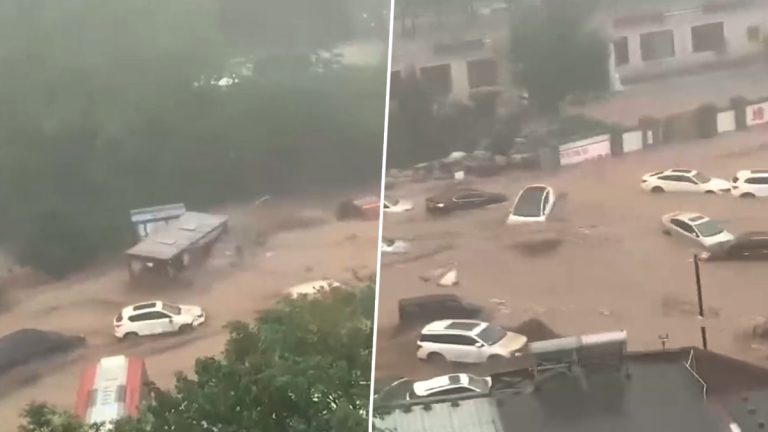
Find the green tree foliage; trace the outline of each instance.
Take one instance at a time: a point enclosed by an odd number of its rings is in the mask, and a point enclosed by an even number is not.
[[[218,358],[201,358],[196,361],[194,376],[177,375],[175,390],[167,391],[153,387],[153,402],[146,406],[138,420],[126,419],[115,425],[114,432],[153,432],[157,431],[214,432],[268,431],[283,432],[364,431],[367,427],[367,412],[369,399],[372,346],[372,323],[375,295],[373,284],[358,290],[334,289],[314,298],[304,297],[282,300],[272,309],[265,312],[252,323],[236,322],[228,324],[230,335],[223,354]],[[30,404],[23,414],[24,422],[19,432],[96,432],[97,427],[88,428],[71,415],[44,404]]]
[[[418,163],[426,162],[447,156],[450,151],[473,151],[492,128],[487,125],[494,120],[494,103],[487,97],[473,97],[469,103],[455,100],[448,101],[438,98],[431,92],[427,83],[419,77],[414,69],[406,71],[392,96],[390,107],[387,159],[389,168],[406,168]]]
[[[385,78],[384,68],[347,69],[319,74],[308,72],[308,59],[268,57],[257,64],[254,79],[246,79],[226,90],[213,86],[192,86],[201,77],[221,73],[232,53],[221,34],[218,2],[206,0],[67,0],[10,0],[0,3],[0,203],[0,242],[12,247],[23,264],[29,264],[55,276],[64,275],[100,255],[128,245],[132,241],[127,210],[134,208],[180,201],[195,209],[229,200],[246,199],[262,193],[289,192],[305,186],[377,179],[380,156]]]
[[[511,38],[511,57],[517,81],[529,92],[530,100],[535,107],[544,113],[557,113],[560,104],[568,95],[607,90],[609,85],[609,59],[608,44],[603,38],[600,32],[591,25],[592,14],[597,0],[548,0],[533,4],[528,2],[516,6],[512,11]]]

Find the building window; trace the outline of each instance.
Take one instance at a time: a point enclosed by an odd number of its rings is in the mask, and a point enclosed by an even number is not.
[[[481,87],[487,87],[498,86],[498,68],[496,60],[492,59],[479,59],[467,61],[467,66],[468,84],[470,89],[473,89]]]
[[[433,95],[440,97],[444,97],[450,95],[452,91],[452,80],[451,65],[449,64],[433,65],[419,68],[419,74],[422,80]]]
[[[640,39],[641,57],[644,62],[670,58],[675,56],[674,35],[674,31],[670,29],[644,33],[640,34]]]
[[[692,48],[694,53],[705,52],[719,52],[724,50],[725,46],[724,23],[722,22],[718,22],[692,26],[691,29]]]
[[[618,38],[613,41],[614,61],[616,66],[621,66],[629,63],[629,57],[628,36],[623,36]]]
[[[748,41],[753,43],[757,43],[761,42],[761,30],[760,26],[756,25],[752,25],[747,28],[747,37]]]

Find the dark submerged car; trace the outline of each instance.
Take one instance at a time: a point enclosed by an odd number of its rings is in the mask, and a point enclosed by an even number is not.
[[[739,235],[732,241],[717,248],[702,253],[701,258],[708,261],[725,260],[768,260],[768,231],[747,232]]]
[[[443,214],[459,210],[467,210],[480,208],[508,201],[508,197],[503,193],[490,192],[469,188],[459,188],[437,194],[426,199],[426,209],[428,213],[435,214]]]
[[[21,329],[0,337],[0,374],[4,374],[15,368],[32,362],[49,358],[55,355],[69,353],[86,345],[86,339],[81,336],[67,335],[55,332],[35,329]]]
[[[458,296],[454,294],[435,294],[401,299],[398,304],[399,321],[401,325],[414,324],[439,320],[444,319],[475,319],[483,315],[484,311],[482,307],[478,305],[464,301]]]

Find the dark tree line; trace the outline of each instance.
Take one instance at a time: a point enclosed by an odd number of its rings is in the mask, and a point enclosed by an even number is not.
[[[348,69],[320,74],[309,73],[309,60],[302,56],[269,57],[257,63],[254,77],[225,90],[209,85],[194,88],[193,83],[221,72],[228,59],[238,54],[222,31],[218,3],[205,0],[126,1],[114,0],[10,0],[0,3],[0,239],[22,261],[57,277],[77,269],[103,253],[110,253],[131,243],[128,209],[181,201],[193,209],[268,193],[287,193],[308,186],[376,180],[380,158],[385,78],[385,68]]]
[[[515,138],[525,127],[525,121],[543,117],[558,118],[563,104],[569,96],[605,92],[609,87],[609,45],[596,23],[594,14],[602,0],[515,0],[509,2],[510,29],[509,33],[510,47],[506,60],[513,84],[528,93],[525,106],[521,108],[522,100],[517,100],[512,112],[498,113],[499,100],[508,100],[517,92],[511,92],[500,99],[491,91],[472,91],[467,102],[449,102],[430,93],[429,87],[414,70],[408,71],[398,83],[397,93],[391,96],[388,153],[388,167],[400,168],[441,157],[453,150],[474,150],[482,140],[490,140],[490,149],[509,149]],[[438,6],[430,0],[408,0],[398,16],[406,25],[409,19],[424,15],[438,16],[441,8],[471,7],[472,1],[456,0]]]

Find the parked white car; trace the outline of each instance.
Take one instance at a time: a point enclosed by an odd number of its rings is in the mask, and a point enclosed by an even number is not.
[[[728,181],[718,178],[712,178],[696,170],[684,169],[676,168],[647,174],[642,177],[641,182],[642,189],[648,191],[657,193],[666,192],[694,192],[714,194],[721,194],[731,192],[731,185]]]
[[[492,384],[492,379],[489,377],[479,377],[469,374],[462,373],[441,376],[426,380],[414,382],[412,385],[412,390],[407,393],[406,399],[411,400],[429,397],[435,397],[455,395],[459,394],[476,393],[485,394],[489,392]]]
[[[735,196],[743,198],[747,198],[764,197],[768,196],[768,170],[764,169],[755,169],[751,170],[746,170],[738,171],[731,181],[731,193]]]
[[[697,246],[709,249],[730,243],[734,240],[734,236],[708,217],[697,213],[687,212],[674,212],[662,216],[662,232],[666,234],[683,238]]]
[[[286,290],[289,297],[296,298],[303,295],[310,296],[314,296],[323,291],[329,290],[333,288],[340,288],[344,286],[337,281],[330,279],[321,279],[319,280],[311,281],[294,286]]]
[[[554,190],[549,186],[537,184],[527,186],[518,194],[507,219],[507,224],[516,224],[532,222],[542,222],[546,221],[554,206],[556,198]]]
[[[400,213],[409,211],[413,210],[414,206],[413,202],[405,200],[401,200],[393,197],[385,197],[382,206],[384,212],[393,213]]]
[[[433,362],[442,362],[446,361],[468,363],[501,362],[514,356],[516,352],[526,345],[527,341],[526,337],[517,333],[509,332],[500,327],[482,321],[470,320],[441,320],[430,323],[422,329],[418,343],[417,358]]]
[[[114,319],[113,325],[115,336],[122,339],[138,336],[144,336],[175,332],[182,333],[192,330],[205,322],[206,316],[201,307],[192,305],[177,305],[160,301],[151,301],[125,307]]]
[[[403,240],[399,240],[388,238],[382,238],[381,243],[381,249],[382,253],[393,254],[402,254],[410,252],[410,243]]]

